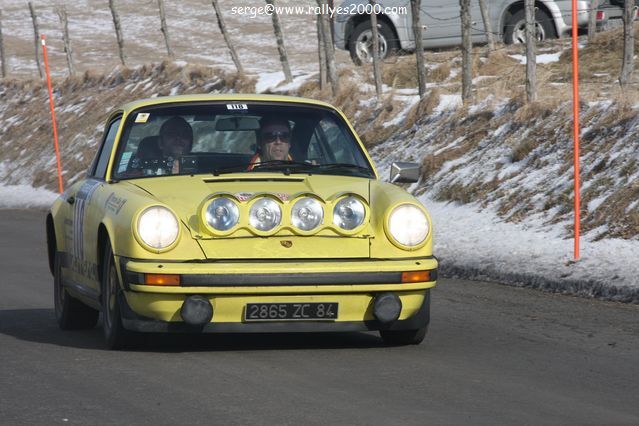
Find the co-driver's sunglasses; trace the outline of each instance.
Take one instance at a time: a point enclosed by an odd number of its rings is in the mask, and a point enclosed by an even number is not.
[[[284,142],[288,144],[290,137],[290,132],[288,131],[274,131],[270,132],[265,132],[261,133],[262,140],[266,143],[272,143],[279,139]]]

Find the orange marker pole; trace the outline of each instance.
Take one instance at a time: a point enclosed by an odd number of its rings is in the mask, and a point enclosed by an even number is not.
[[[574,141],[574,230],[574,261],[578,260],[580,256],[579,251],[580,227],[580,174],[579,153],[580,149],[579,136],[580,132],[579,115],[579,67],[578,44],[578,29],[577,0],[572,0],[572,49],[573,71],[573,103],[574,125],[573,131]]]
[[[55,151],[57,163],[57,168],[59,188],[60,193],[64,192],[62,177],[61,161],[60,157],[59,144],[55,112],[52,88],[50,74],[47,51],[46,44],[46,38],[43,33],[41,36],[41,42],[43,50],[44,61],[49,95],[49,101],[52,119]]]

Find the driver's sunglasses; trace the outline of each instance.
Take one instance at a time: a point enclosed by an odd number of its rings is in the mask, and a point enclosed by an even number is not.
[[[264,132],[261,134],[262,140],[266,143],[272,143],[276,141],[278,139],[286,143],[288,143],[290,138],[290,132],[288,131],[274,131],[272,132]]]

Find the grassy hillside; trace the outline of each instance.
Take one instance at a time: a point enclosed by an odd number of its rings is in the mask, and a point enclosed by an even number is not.
[[[468,106],[459,104],[459,58],[456,51],[427,53],[429,93],[421,102],[414,92],[414,59],[406,56],[384,65],[385,90],[382,99],[375,100],[369,67],[340,66],[340,91],[334,98],[328,90],[320,91],[313,74],[306,75],[304,82],[272,91],[327,100],[343,109],[369,147],[385,178],[391,159],[415,160],[423,165],[423,181],[410,189],[418,194],[426,193],[440,200],[467,203],[495,211],[506,220],[527,223],[532,227],[559,225],[565,237],[571,236],[572,205],[572,136],[569,63],[566,59],[566,41],[557,41],[542,48],[557,58],[540,66],[540,102],[530,105],[523,102],[523,66],[516,59],[521,47],[502,48],[488,57],[484,49],[475,49],[475,98]],[[622,94],[614,80],[621,53],[617,32],[600,36],[598,42],[582,49],[584,90],[581,105],[582,137],[582,224],[589,237],[639,239],[639,122],[635,103],[637,84]],[[66,182],[71,182],[82,176],[94,154],[106,115],[112,108],[130,100],[159,95],[219,92],[253,92],[260,75],[239,78],[227,69],[164,62],[130,69],[117,69],[105,74],[91,71],[54,82]],[[0,184],[28,184],[55,189],[55,166],[46,86],[40,80],[0,80]],[[612,53],[606,48],[612,45],[617,50]]]

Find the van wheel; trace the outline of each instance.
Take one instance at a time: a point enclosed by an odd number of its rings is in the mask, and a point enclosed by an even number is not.
[[[351,58],[356,65],[361,65],[364,63],[372,63],[373,57],[373,42],[371,21],[368,19],[356,26],[349,39],[349,50]],[[382,60],[388,57],[396,54],[399,49],[398,41],[391,27],[383,21],[378,20],[379,57]]]
[[[60,328],[64,330],[81,329],[89,329],[94,327],[98,321],[99,311],[95,310],[69,295],[63,284],[62,273],[62,269],[60,256],[56,251],[54,262],[54,307],[56,319]]]
[[[519,10],[509,18],[506,24],[504,34],[504,42],[507,44],[524,44],[526,41],[526,29],[525,10]],[[552,18],[547,13],[540,9],[537,9],[535,15],[535,37],[537,42],[541,42],[553,38],[557,38],[557,35]]]

